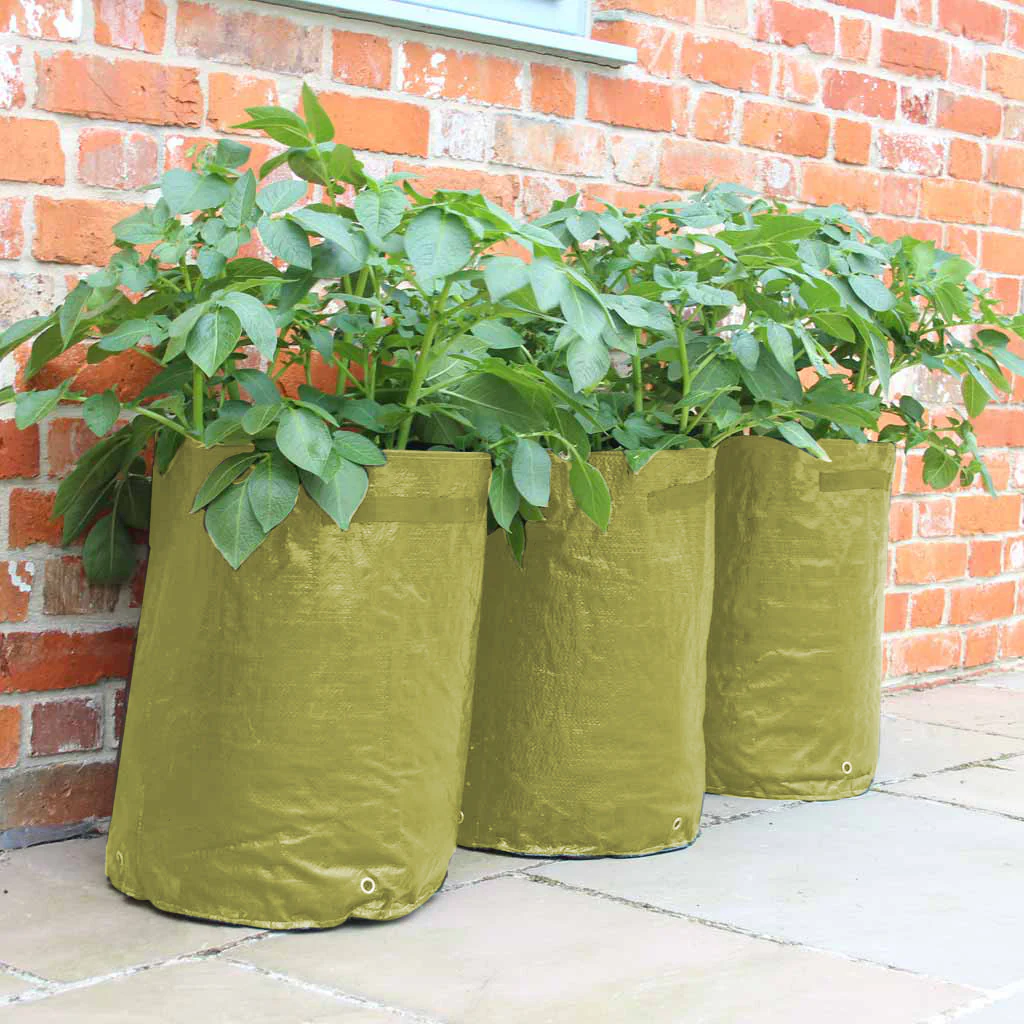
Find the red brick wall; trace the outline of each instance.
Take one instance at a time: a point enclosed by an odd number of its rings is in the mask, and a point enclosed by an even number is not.
[[[252,103],[295,103],[303,77],[322,93],[343,140],[363,152],[373,172],[417,168],[421,187],[475,187],[527,217],[573,191],[630,206],[701,186],[708,179],[736,180],[794,201],[848,203],[888,237],[911,231],[977,260],[1010,311],[1020,302],[1024,161],[1024,7],[998,0],[597,0],[595,35],[638,48],[640,64],[620,71],[232,0],[0,0],[0,131],[0,325],[52,305],[84,266],[106,260],[110,225],[147,197],[139,188],[165,168],[180,165],[191,142],[228,129]],[[62,551],[47,516],[55,486],[89,436],[67,411],[43,427],[22,434],[0,421],[0,829],[55,824],[106,813],[140,588],[88,587],[76,551]],[[1012,401],[986,412],[978,426],[1001,495],[933,493],[923,487],[918,457],[900,463],[892,519],[891,589],[887,607],[887,673],[892,680],[946,677],[1024,658],[1024,544],[1020,494],[1024,480],[1024,383],[1018,381]],[[130,388],[143,368],[129,359],[91,368],[92,386]],[[958,396],[914,380],[912,390],[943,407]]]

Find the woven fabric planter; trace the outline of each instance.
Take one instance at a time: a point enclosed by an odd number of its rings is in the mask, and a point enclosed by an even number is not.
[[[515,565],[502,535],[493,533],[488,542],[474,712],[459,844],[526,854],[570,856],[637,855],[685,845],[697,835],[704,787],[703,716],[706,642],[710,616],[713,561],[714,451],[660,452],[635,476],[621,452],[595,454],[591,459],[607,479],[613,498],[612,522],[605,536],[573,505],[565,463],[555,460],[547,522],[530,524],[524,570]]]
[[[348,532],[343,532],[301,491],[296,509],[235,573],[204,532],[202,515],[188,512],[199,485],[230,450],[185,448],[155,485],[150,560],[107,855],[107,874],[117,889],[169,911],[203,918],[274,928],[328,927],[349,918],[391,919],[411,912],[441,886],[455,842],[462,789],[484,557],[489,456],[481,454],[390,452],[387,465],[370,471],[371,487]]]
[[[708,792],[763,798],[822,800],[858,795],[870,786],[877,763],[880,717],[881,655],[890,494],[895,452],[892,445],[829,441],[823,444],[832,461],[828,464],[780,441],[754,436],[732,438],[720,447],[717,468],[716,587],[709,651],[706,726]]]

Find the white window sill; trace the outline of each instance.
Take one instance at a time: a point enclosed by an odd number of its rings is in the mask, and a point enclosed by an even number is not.
[[[487,18],[430,8],[396,0],[258,0],[262,2],[330,13],[340,17],[375,22],[479,41],[612,67],[617,67],[636,62],[637,54],[634,48],[562,32],[558,32]]]

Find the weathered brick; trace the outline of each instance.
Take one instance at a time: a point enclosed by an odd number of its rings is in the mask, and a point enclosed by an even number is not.
[[[631,186],[618,186],[597,182],[587,184],[583,192],[585,209],[603,210],[607,202],[627,212],[636,212],[651,205],[677,198],[673,193],[658,189],[643,188]]]
[[[33,244],[33,254],[37,260],[62,263],[104,265],[116,249],[113,244],[113,225],[138,210],[138,205],[105,200],[61,199],[37,196],[35,202],[36,235]]]
[[[974,578],[995,576],[1001,573],[1003,544],[1001,540],[978,539],[971,542],[968,567],[969,575]]]
[[[939,0],[939,16],[941,26],[944,31],[963,36],[977,41],[997,44],[1003,42],[1006,25],[1006,14],[1002,9],[994,5],[977,0]]]
[[[754,166],[751,154],[738,148],[701,142],[666,140],[663,149],[660,176],[661,184],[669,188],[696,190],[711,182],[742,181],[752,176]]]
[[[26,620],[35,572],[35,563],[28,561],[0,561],[0,622],[20,622]]]
[[[984,53],[977,47],[971,44],[966,46],[956,45],[951,46],[951,58],[949,74],[949,84],[961,85],[973,90],[981,90],[984,76]]]
[[[129,350],[107,358],[98,363],[87,364],[85,346],[76,346],[49,362],[32,378],[31,387],[41,389],[56,387],[64,380],[75,377],[75,390],[88,394],[98,394],[113,388],[122,402],[133,400],[160,369],[158,364],[135,351]],[[18,381],[19,387],[25,387],[23,370],[19,368]],[[19,350],[18,359],[22,363],[23,356]]]
[[[770,54],[723,39],[713,39],[689,35],[683,41],[681,56],[682,74],[698,81],[710,82],[725,88],[739,91],[766,94],[770,91],[772,63]]]
[[[923,541],[899,545],[895,550],[895,582],[899,584],[912,584],[931,583],[962,578],[966,575],[968,558],[968,544],[963,541]]]
[[[610,139],[610,148],[616,179],[631,184],[644,186],[652,184],[657,179],[660,156],[660,144],[658,140],[647,137],[616,135]]]
[[[835,168],[819,164],[805,166],[802,197],[805,201],[825,206],[838,202],[852,209],[876,213],[881,207],[881,178],[878,174],[855,168]]]
[[[522,99],[523,65],[517,61],[478,53],[458,51],[415,42],[405,42],[403,46],[402,89],[410,94],[431,98],[461,99],[502,106],[520,106]]]
[[[249,120],[246,108],[266,105],[278,105],[277,85],[273,79],[247,75],[241,76],[219,72],[211,72],[208,79],[208,97],[207,124],[220,131],[230,131],[234,126]],[[255,136],[261,132],[252,131]]]
[[[761,9],[757,25],[757,38],[790,47],[805,46],[813,52],[830,56],[835,50],[835,26],[833,18],[826,12],[778,0],[772,0],[769,4]]]
[[[910,624],[911,628],[932,628],[942,624],[944,617],[948,591],[940,588],[931,588],[915,592],[911,599]]]
[[[64,158],[58,126],[55,121],[20,117],[0,117],[0,179],[9,181],[32,182],[55,185],[62,185],[65,179]]]
[[[869,116],[891,119],[895,116],[897,97],[897,85],[892,81],[851,71],[826,69],[823,75],[823,99],[827,107],[859,113]]]
[[[429,141],[429,110],[417,104],[368,96],[359,96],[337,93],[321,93],[318,98],[335,125],[337,141],[358,149],[417,156],[427,156]]]
[[[394,167],[395,174],[407,173],[418,175],[411,183],[420,194],[430,195],[440,189],[479,191],[505,210],[513,211],[521,188],[518,175],[492,173],[462,168],[438,166],[434,164],[420,165],[396,160]]]
[[[794,102],[808,104],[816,102],[820,91],[820,79],[817,65],[815,60],[779,54],[776,67],[775,95]]]
[[[1021,526],[1021,495],[1004,495],[993,497],[986,495],[960,495],[956,501],[955,528],[958,535],[988,534],[1017,531]]]
[[[1002,189],[994,191],[991,197],[990,216],[990,223],[992,227],[1003,228],[1016,231],[1021,228],[1022,210],[1022,198],[1020,193]]]
[[[906,174],[917,174],[929,176],[936,176],[942,174],[945,154],[942,143],[921,135],[885,130],[879,132],[879,166],[896,170]]]
[[[748,6],[746,0],[704,0],[704,13],[703,22],[712,26],[732,29],[736,31],[746,31],[749,23]]]
[[[629,79],[590,74],[588,87],[589,91],[587,116],[591,120],[617,125],[657,131],[671,131],[675,128],[676,92],[673,87]]]
[[[595,38],[621,45],[634,47],[637,51],[639,66],[655,77],[670,78],[677,76],[681,37],[679,32],[665,26],[623,19],[614,21],[598,21],[594,23],[593,34]]]
[[[933,0],[901,0],[900,7],[900,15],[904,21],[917,25],[930,26],[933,20],[935,6]]]
[[[890,18],[895,17],[896,9],[896,0],[833,0],[837,5],[862,11],[866,13],[875,14]]]
[[[913,536],[914,518],[914,502],[894,499],[890,505],[889,528],[889,537],[890,543],[909,539]]]
[[[108,817],[111,813],[116,775],[116,763],[112,759],[92,762],[52,764],[13,774],[0,781],[0,829],[52,826]]]
[[[86,577],[81,559],[73,556],[65,556],[47,560],[44,571],[43,588],[43,611],[49,615],[75,615],[113,611],[117,603],[119,588],[115,585],[101,585],[91,584]]]
[[[154,137],[138,132],[123,132],[116,129],[100,128],[88,128],[83,130],[79,138],[78,163],[78,177],[82,182],[103,187],[130,190],[140,189],[156,180],[158,167],[158,143]]]
[[[0,479],[33,478],[39,476],[40,462],[39,431],[38,426],[31,426],[23,430],[18,429],[13,419],[0,420]]]
[[[983,233],[982,242],[982,265],[986,270],[1018,276],[1024,275],[1024,252],[1019,235],[988,231]],[[982,415],[983,422],[987,425],[996,414],[1005,415],[1008,421],[1005,426],[1013,426],[1017,440],[1008,443],[1024,444],[1024,411],[988,408]],[[1001,435],[997,429],[990,432],[986,430],[984,438],[979,432],[979,440],[986,445],[1005,443],[1000,441]],[[1018,427],[1017,416],[1021,420]]]
[[[925,180],[922,185],[922,216],[929,219],[959,223],[984,224],[988,219],[990,207],[990,192],[982,186],[967,181]]]
[[[1024,146],[994,144],[988,147],[988,171],[986,175],[986,180],[998,184],[1006,185],[1018,188],[1024,187]]]
[[[893,638],[890,643],[889,666],[889,676],[894,677],[959,668],[961,662],[961,642],[959,632],[948,631]]]
[[[20,745],[21,717],[20,707],[14,706],[0,706],[0,768],[9,768],[17,764]]]
[[[176,40],[179,53],[198,56],[214,61],[298,75],[319,71],[324,32],[320,27],[302,25],[297,19],[284,16],[254,14],[248,10],[229,10],[216,5],[195,3],[182,0],[177,11]]]
[[[203,102],[197,71],[193,68],[173,66],[135,60],[112,60],[65,51],[49,56],[36,54],[37,92],[36,106],[40,109],[86,117],[163,125],[197,126],[201,123]]]
[[[597,128],[531,119],[505,113],[496,119],[493,157],[499,163],[557,173],[595,176],[602,173],[605,165],[605,139],[602,131]]]
[[[834,124],[834,155],[836,160],[841,163],[865,165],[869,163],[872,137],[872,131],[870,123],[839,118]]]
[[[371,34],[334,30],[332,37],[332,78],[340,83],[377,89],[387,89],[391,83],[392,63],[391,40]]]
[[[924,538],[944,537],[953,535],[953,501],[949,498],[933,498],[929,501],[918,502],[917,506],[918,514],[918,535]]]
[[[881,62],[882,66],[907,74],[919,77],[945,77],[949,62],[949,45],[938,38],[899,31],[885,30],[882,37]]]
[[[950,141],[948,165],[948,172],[950,176],[958,179],[978,181],[982,174],[983,152],[980,144],[967,140],[955,138]]]
[[[0,0],[0,23],[6,31],[32,38],[63,41],[73,41],[80,38],[82,30],[82,0],[47,0],[43,3],[20,0]]]
[[[23,221],[25,202],[22,198],[10,197],[0,198],[0,259],[18,259],[23,252],[25,239],[24,234]]]
[[[569,68],[544,64],[532,64],[531,69],[531,109],[537,112],[565,117],[572,117],[575,111],[576,101],[576,77]]]
[[[744,108],[741,140],[744,145],[796,155],[820,158],[827,153],[830,128],[828,116],[822,114],[749,101]]]
[[[888,593],[885,597],[885,605],[883,631],[887,633],[899,632],[906,629],[909,601],[909,595],[905,593]]]
[[[1007,658],[1016,657],[1024,657],[1024,618],[1020,618],[1000,625],[1000,644],[1002,656]]]
[[[594,10],[627,11],[646,14],[692,24],[696,15],[696,0],[594,0]]]
[[[135,635],[135,630],[126,626],[98,632],[70,633],[51,631],[35,633],[9,633],[0,637],[0,692],[48,691],[89,685],[106,678],[125,678],[130,674]]]
[[[731,135],[734,107],[733,97],[711,92],[705,92],[700,94],[694,107],[692,133],[698,139],[707,141],[728,142]]]
[[[847,59],[862,61],[867,59],[871,49],[872,31],[872,23],[866,19],[852,18],[842,18],[839,27],[839,55]]]
[[[999,104],[979,97],[961,95],[941,89],[938,94],[937,113],[937,123],[938,127],[977,136],[995,136],[999,135],[1002,119],[1002,113]]]
[[[989,52],[986,57],[986,85],[989,90],[1000,94],[1010,99],[1019,100],[1024,99],[1024,59],[1004,52]]]
[[[94,14],[94,33],[96,42],[102,45],[158,54],[163,49],[166,31],[167,12],[164,0],[93,0]]]
[[[101,746],[102,734],[99,706],[95,700],[80,698],[48,701],[33,705],[31,716],[31,752],[32,756],[51,755],[94,750]]]
[[[965,648],[964,667],[970,668],[994,662],[998,656],[999,625],[981,627],[964,630]]]
[[[1008,617],[1013,614],[1015,595],[1015,584],[1012,581],[952,588],[949,621],[953,625],[975,624]]]
[[[58,547],[61,543],[62,520],[51,521],[55,496],[54,492],[48,492],[15,487],[10,493],[9,502],[9,545],[11,549],[21,549],[37,543]]]
[[[907,177],[891,174],[882,176],[881,211],[892,216],[913,217],[917,215],[920,204],[921,190],[921,182],[919,177]]]
[[[13,109],[23,106],[26,98],[23,73],[21,68],[22,48],[17,46],[6,44],[0,44],[0,109]]]
[[[900,85],[900,114],[902,118],[914,124],[923,125],[930,125],[934,118],[936,103],[936,90],[928,87]]]

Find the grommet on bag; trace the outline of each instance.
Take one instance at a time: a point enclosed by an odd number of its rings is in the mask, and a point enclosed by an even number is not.
[[[463,813],[460,809],[458,816],[458,824],[462,824],[465,819],[464,811]]]
[[[678,831],[682,826],[682,817],[677,817],[673,822],[672,827],[674,831]]]
[[[376,884],[374,880],[367,876],[362,879],[360,883],[360,887],[363,893],[367,895],[373,894],[376,889]]]
[[[841,767],[843,774],[847,775],[851,774],[852,770],[852,764],[848,761],[844,761]]]

